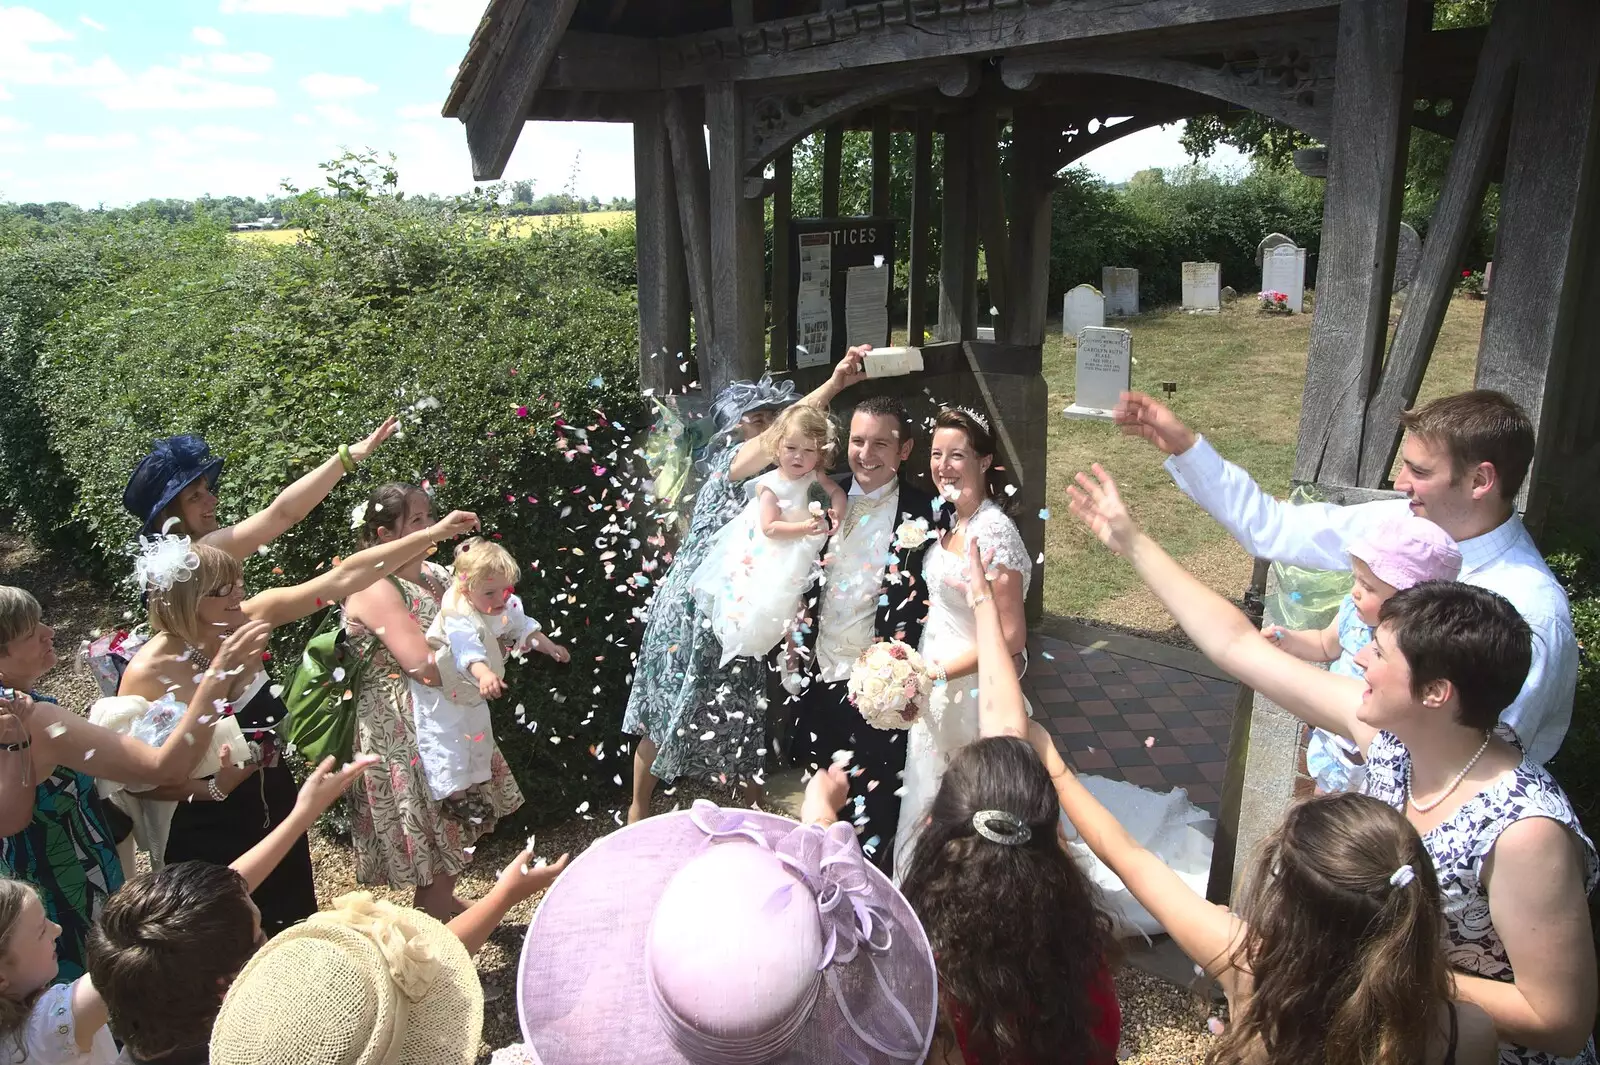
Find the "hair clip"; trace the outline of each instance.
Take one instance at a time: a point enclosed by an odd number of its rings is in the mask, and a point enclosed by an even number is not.
[[[979,835],[992,842],[1009,846],[1016,846],[1028,843],[1032,837],[1032,829],[1016,815],[1007,811],[995,810],[980,810],[973,815],[972,826]],[[998,831],[995,824],[1002,826]]]
[[[1389,878],[1390,885],[1394,887],[1404,887],[1412,882],[1415,878],[1414,868],[1409,863],[1400,865]]]

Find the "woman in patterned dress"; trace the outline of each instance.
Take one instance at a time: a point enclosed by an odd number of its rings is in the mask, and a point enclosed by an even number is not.
[[[474,843],[522,805],[523,797],[498,748],[492,756],[490,781],[471,789],[491,815],[471,823],[447,817],[442,804],[431,800],[416,748],[415,720],[407,674],[426,685],[438,685],[439,675],[423,633],[436,614],[451,576],[443,567],[420,558],[380,582],[350,597],[344,605],[344,623],[352,639],[376,641],[359,686],[356,753],[376,755],[379,761],[359,776],[348,794],[358,883],[414,888],[416,907],[446,922],[466,907],[453,893],[457,877],[466,866]],[[421,487],[397,483],[381,486],[369,496],[359,529],[363,546],[386,542],[429,526],[432,503]]]
[[[1419,833],[1436,870],[1442,898],[1446,956],[1455,971],[1455,995],[1487,1012],[1499,1036],[1501,1065],[1596,1065],[1591,1032],[1597,1001],[1597,973],[1587,899],[1600,877],[1600,859],[1558,783],[1513,744],[1495,735],[1499,715],[1519,694],[1532,660],[1532,631],[1508,600],[1484,589],[1452,582],[1426,582],[1400,592],[1385,604],[1372,643],[1358,655],[1364,679],[1333,675],[1291,656],[1260,636],[1243,614],[1188,574],[1137,528],[1108,476],[1097,465],[1094,479],[1079,473],[1071,509],[1116,553],[1125,557],[1199,647],[1224,670],[1308,723],[1353,741],[1367,754],[1368,772],[1363,791],[1399,810]]]
[[[713,783],[740,783],[748,801],[758,801],[766,731],[765,671],[760,660],[739,657],[720,667],[721,646],[696,609],[689,585],[716,532],[741,511],[746,502],[745,483],[765,470],[771,449],[763,437],[778,410],[793,402],[793,385],[781,389],[764,377],[759,383],[735,382],[720,392],[713,406],[719,435],[713,443],[708,475],[698,492],[689,530],[668,573],[656,588],[636,664],[622,731],[640,737],[634,755],[633,796],[628,815],[629,824],[648,816],[651,796],[658,780],[687,776]],[[849,349],[826,383],[799,401],[825,409],[843,389],[865,378],[861,362],[870,345]]]

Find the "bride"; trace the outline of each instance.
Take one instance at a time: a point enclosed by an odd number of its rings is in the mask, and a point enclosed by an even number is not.
[[[1031,561],[1016,526],[1002,507],[1006,477],[994,464],[995,447],[988,423],[981,415],[963,408],[945,409],[936,419],[929,468],[936,491],[954,510],[952,525],[929,550],[924,563],[923,581],[929,596],[929,612],[919,650],[935,679],[935,689],[908,736],[904,788],[894,861],[897,882],[907,868],[915,836],[925,822],[948,760],[955,751],[979,738],[976,627],[973,607],[967,604],[964,579],[968,539],[975,536],[984,549],[994,599],[1007,649],[1015,656],[1024,653],[1027,636],[1023,604],[1031,576]]]

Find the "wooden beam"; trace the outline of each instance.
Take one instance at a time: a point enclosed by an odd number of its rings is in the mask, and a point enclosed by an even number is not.
[[[827,127],[824,132],[820,216],[824,218],[836,218],[839,213],[839,188],[841,177],[843,124],[835,123]]]
[[[741,37],[767,42],[761,49],[748,51],[740,36],[722,31],[668,39],[663,76],[671,84],[689,84],[713,77],[742,82],[864,68],[877,64],[906,62],[958,55],[987,55],[1068,42],[1200,27],[1215,23],[1244,23],[1256,19],[1289,19],[1339,8],[1338,0],[1078,0],[1068,3],[966,3],[944,0],[936,2],[893,3],[864,8],[865,16],[846,20],[841,27],[837,15],[826,28],[810,19],[787,19],[758,24]],[[810,43],[800,47],[783,47],[792,34]]]
[[[1053,164],[1060,137],[1059,125],[1041,108],[1017,107],[1013,112],[1010,215],[1009,307],[1002,306],[1003,341],[1024,345],[1043,344],[1048,308],[1050,244],[1055,168]]]
[[[790,321],[793,312],[788,250],[791,239],[790,223],[793,215],[793,148],[781,151],[774,161],[772,267],[770,369],[774,372],[786,370],[790,366],[792,353],[788,346]]]
[[[891,158],[892,139],[891,114],[887,107],[880,107],[873,113],[872,144],[872,183],[869,212],[874,217],[886,217],[891,213],[890,196],[892,165]]]
[[[638,278],[640,385],[660,396],[682,388],[689,377],[678,368],[690,355],[688,275],[679,220],[679,210],[663,103],[659,93],[644,102],[634,122],[636,262]]]
[[[999,124],[994,109],[980,105],[971,112],[974,174],[978,221],[988,281],[988,304],[1000,310],[1003,322],[1011,314],[1013,297],[1010,274],[1010,243],[1007,229],[1003,174],[999,154]]]
[[[930,272],[928,258],[932,218],[930,209],[934,178],[932,171],[933,139],[933,113],[929,109],[921,108],[916,111],[914,141],[914,157],[909,247],[908,292],[908,344],[919,347],[926,341],[926,291]]]
[[[480,181],[500,178],[513,150],[534,97],[556,53],[557,47],[577,4],[577,0],[531,0],[521,9],[505,49],[479,77],[487,79],[487,88],[474,107],[463,115],[474,178]]]
[[[714,327],[709,367],[702,366],[702,386],[714,392],[733,380],[759,378],[765,361],[764,328],[763,200],[745,197],[742,152],[743,117],[739,86],[724,82],[706,87],[706,114],[710,145],[710,236]]]
[[[1488,298],[1476,377],[1477,387],[1501,390],[1523,406],[1541,438],[1547,411],[1559,404],[1555,393],[1582,314],[1593,309],[1581,306],[1582,260],[1592,250],[1581,247],[1579,238],[1595,205],[1581,193],[1593,190],[1600,86],[1600,9],[1586,0],[1549,0],[1536,5],[1516,5],[1516,14],[1528,23],[1513,107],[1496,242],[1493,286]],[[1538,456],[1518,503],[1525,503],[1530,486],[1538,482],[1542,465]],[[1541,439],[1541,453],[1550,442]]]
[[[650,92],[661,87],[658,43],[649,39],[569,30],[561,37],[555,56],[539,88],[539,93],[555,90],[604,92],[608,94]]]
[[[968,122],[959,119],[950,124],[944,135],[943,190],[940,206],[940,305],[935,340],[946,342],[976,339],[976,298],[977,243],[974,225],[976,211],[974,201],[972,131]]]
[[[1479,73],[1466,106],[1444,184],[1430,224],[1416,275],[1411,283],[1379,385],[1367,409],[1358,480],[1362,486],[1381,487],[1391,471],[1401,438],[1400,414],[1414,404],[1459,276],[1458,272],[1481,205],[1509,110],[1520,43],[1512,4],[1499,8],[1479,62]]]
[[[1405,72],[1408,37],[1427,28],[1419,23],[1423,9],[1405,0],[1344,0],[1339,19],[1336,83],[1320,263],[1294,476],[1303,481],[1353,483],[1358,475],[1363,421],[1385,346],[1408,141],[1411,103]]]
[[[1002,79],[1007,86],[1020,91],[1032,88],[1041,76],[1055,74],[1101,74],[1178,87],[1257,112],[1291,126],[1321,141],[1330,137],[1331,102],[1327,92],[1314,94],[1310,103],[1304,99],[1306,92],[1282,90],[1263,83],[1252,83],[1215,68],[1183,60],[1159,57],[1124,58],[1095,56],[1042,54],[1009,57],[1002,61]]]
[[[706,362],[715,330],[711,272],[709,184],[705,136],[700,113],[700,101],[688,95],[684,89],[666,93],[664,110],[675,177],[675,185],[695,329],[696,353],[701,361],[701,383],[705,383]]]

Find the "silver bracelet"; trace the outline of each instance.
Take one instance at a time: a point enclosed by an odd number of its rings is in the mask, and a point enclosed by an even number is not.
[[[207,792],[212,801],[218,802],[222,802],[226,801],[227,796],[218,786],[215,776],[206,777],[206,784]]]
[[[969,602],[969,607],[975,609],[983,603],[992,601],[992,595],[985,593],[971,598]]]

